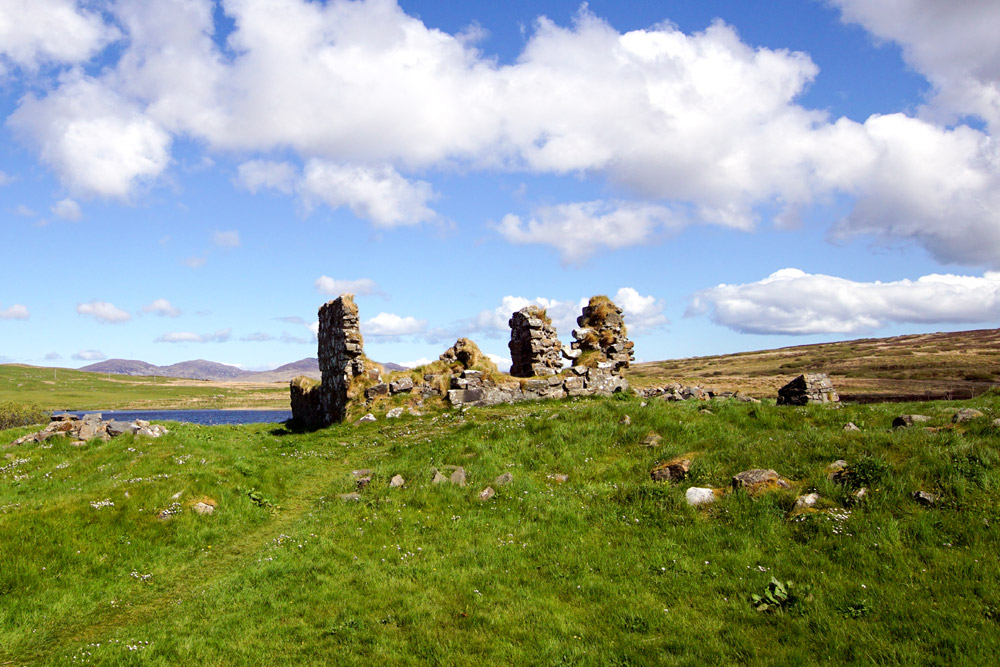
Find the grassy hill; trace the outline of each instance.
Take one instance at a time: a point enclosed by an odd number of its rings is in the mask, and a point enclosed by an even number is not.
[[[631,385],[639,387],[676,382],[714,388],[720,391],[740,391],[758,397],[775,397],[779,388],[801,373],[820,372],[830,375],[842,398],[849,401],[915,400],[967,398],[980,394],[1000,382],[1000,329],[925,334],[789,347],[771,350],[635,364],[628,375]]]
[[[7,401],[36,404],[48,410],[78,410],[89,409],[106,410],[169,409],[174,408],[197,409],[249,408],[289,409],[288,383],[267,384],[251,383],[230,383],[168,378],[101,374],[61,368],[57,369],[14,364],[2,364],[0,368],[0,403]]]
[[[780,408],[772,404],[640,402],[639,398],[583,399],[438,413],[296,434],[276,425],[212,427],[172,424],[170,434],[155,441],[128,436],[75,448],[57,439],[0,451],[0,665],[503,664],[808,664],[819,662],[990,664],[1000,650],[1000,512],[999,396],[992,392],[965,402]],[[751,468],[774,468],[794,487],[752,497],[741,491],[724,494],[706,509],[688,507],[684,492],[691,485],[726,488],[733,474]],[[693,461],[688,479],[676,485],[649,479],[653,465],[683,455]],[[469,486],[431,484],[433,467],[463,465]],[[927,414],[929,427],[889,428],[899,412]],[[843,484],[828,479],[827,465],[845,459],[853,472]],[[794,511],[795,496],[813,489],[822,497],[813,510]],[[339,497],[354,490],[361,468],[373,477],[356,501]],[[986,416],[953,425],[956,408],[977,407]],[[789,592],[772,589],[773,608],[757,611],[774,579]],[[913,491],[927,491],[939,499],[929,507],[914,501]],[[193,512],[197,502],[216,505],[211,516]],[[3,444],[31,429],[0,431]],[[486,502],[477,496],[489,484],[498,494]],[[493,481],[507,471],[514,479],[504,487]],[[397,473],[407,481],[400,489],[388,484]],[[869,489],[863,500],[853,500],[859,485]],[[861,431],[843,431],[849,420]]]

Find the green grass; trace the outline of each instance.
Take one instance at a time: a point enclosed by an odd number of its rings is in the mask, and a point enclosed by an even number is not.
[[[124,437],[75,448],[58,440],[1,450],[0,489],[0,664],[216,665],[307,664],[809,664],[817,662],[989,664],[1000,649],[1000,534],[1000,434],[990,423],[1000,412],[1000,397],[991,395],[960,403],[779,408],[771,404],[711,403],[712,414],[700,413],[703,404],[584,399],[437,413],[295,435],[275,425],[201,427],[171,423],[171,434],[157,440]],[[754,498],[730,493],[705,510],[687,507],[683,491],[692,484],[725,488],[733,474],[754,467],[773,468],[794,482],[795,490]],[[929,414],[930,426],[947,427],[956,407],[978,407],[988,418],[937,431],[889,429],[892,417],[905,411]],[[825,466],[842,457],[872,486],[867,500],[851,506],[851,489],[828,481]],[[649,469],[682,453],[693,459],[690,480],[679,485],[651,482]],[[464,465],[470,486],[432,486],[431,468],[444,464]],[[794,593],[768,612],[756,611],[752,596],[768,594],[773,577]],[[374,471],[361,502],[345,502],[337,496],[354,490],[354,469]],[[796,493],[815,489],[823,496],[817,512],[791,513]],[[476,499],[479,491],[508,470],[515,479],[487,503]],[[909,497],[918,488],[941,496],[935,505],[924,508]],[[190,505],[209,500],[218,505],[213,516],[196,515]],[[656,448],[640,444],[651,430],[664,436]],[[10,442],[29,428],[0,431],[0,442]],[[395,473],[407,478],[403,489],[387,486]],[[162,521],[156,515],[172,506],[181,511]],[[841,430],[848,420],[862,427],[856,434]]]
[[[37,404],[49,410],[167,409],[172,408],[201,409],[251,408],[289,409],[289,391],[287,383],[258,384],[222,383],[171,378],[111,375],[73,370],[6,364],[0,366],[0,402],[14,402],[20,404]]]

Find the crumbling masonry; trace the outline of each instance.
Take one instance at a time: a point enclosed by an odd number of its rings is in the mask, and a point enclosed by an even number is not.
[[[629,364],[633,344],[628,340],[620,309],[606,297],[593,297],[578,320],[581,329],[573,332],[577,340],[572,350],[564,349],[545,311],[532,306],[513,313],[509,323],[512,330],[510,346],[513,362],[510,376],[498,373],[490,361],[486,372],[471,368],[482,355],[472,341],[461,339],[440,358],[453,366],[450,371],[425,374],[422,383],[406,374],[384,384],[374,366],[364,355],[357,307],[350,295],[343,295],[321,306],[319,313],[318,354],[322,379],[320,383],[303,377],[294,378],[290,384],[293,421],[302,428],[313,429],[344,421],[351,401],[375,403],[385,397],[408,393],[417,406],[425,399],[437,396],[456,406],[479,406],[572,396],[607,395],[628,389],[628,382],[620,373]],[[563,370],[560,352],[574,361],[572,367]],[[358,378],[368,372],[370,378]]]

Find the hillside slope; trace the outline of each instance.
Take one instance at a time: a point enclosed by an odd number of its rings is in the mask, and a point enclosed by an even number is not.
[[[669,383],[694,384],[723,391],[739,391],[759,397],[774,397],[780,387],[799,374],[810,372],[828,373],[844,399],[857,401],[967,398],[980,394],[1000,381],[1000,328],[969,331],[912,335],[790,347],[761,351],[634,364],[628,375],[633,386],[644,387]]]

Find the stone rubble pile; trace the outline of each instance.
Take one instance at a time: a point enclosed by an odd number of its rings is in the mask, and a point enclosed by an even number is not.
[[[547,376],[559,373],[562,368],[561,343],[558,339],[556,331],[544,310],[536,306],[528,306],[512,314],[509,324],[511,331],[511,339],[508,345],[511,355],[512,363],[510,374],[515,377],[526,377]]]
[[[788,405],[799,406],[809,404],[839,402],[839,397],[830,379],[826,374],[816,373],[800,375],[778,390],[777,405]]]
[[[85,414],[82,418],[68,413],[61,413],[52,416],[50,423],[43,429],[17,439],[10,445],[19,445],[31,442],[42,442],[54,437],[70,438],[70,444],[80,444],[98,438],[106,442],[117,436],[128,433],[135,435],[155,438],[167,434],[168,430],[161,425],[142,420],[135,420],[131,422],[115,420],[103,420],[100,413]]]

